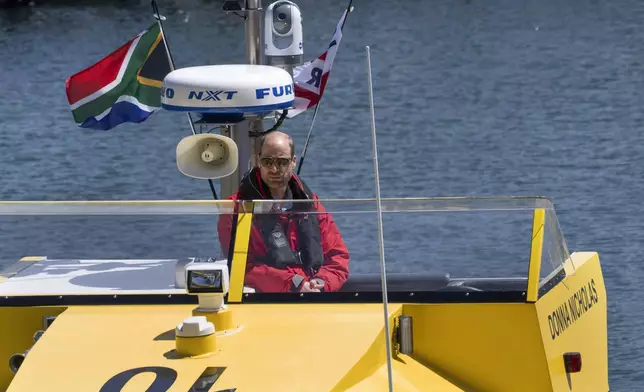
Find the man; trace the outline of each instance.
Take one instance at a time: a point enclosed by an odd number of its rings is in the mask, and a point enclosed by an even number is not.
[[[312,201],[307,203],[297,202],[289,209],[284,209],[278,201],[275,206],[284,212],[253,215],[244,286],[253,287],[257,292],[304,292],[339,291],[348,277],[349,254],[335,223],[327,213],[304,213],[310,211],[325,211],[318,198],[293,172],[296,165],[296,160],[293,139],[285,133],[274,131],[263,136],[260,140],[257,164],[242,180],[238,192],[228,198],[233,200],[286,199]],[[232,225],[232,216],[222,216],[219,221],[218,230],[221,248],[228,255]]]

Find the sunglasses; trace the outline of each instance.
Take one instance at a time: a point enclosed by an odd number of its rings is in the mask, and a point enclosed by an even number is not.
[[[272,167],[272,166],[276,165],[281,168],[285,168],[291,164],[292,160],[292,158],[280,157],[260,157],[260,164],[265,167],[268,168]]]

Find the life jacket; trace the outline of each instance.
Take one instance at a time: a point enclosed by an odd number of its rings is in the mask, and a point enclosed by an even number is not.
[[[315,194],[294,174],[288,184],[286,199],[301,200],[310,200],[310,202],[302,203],[293,203],[293,206],[275,214],[258,214],[253,216],[253,223],[258,230],[268,251],[265,255],[254,255],[254,260],[282,269],[288,266],[300,265],[306,270],[316,273],[323,264],[324,256],[321,241],[321,234],[317,214],[306,214],[307,211],[316,211]],[[248,173],[241,182],[237,195],[238,200],[272,199],[268,186],[261,178],[260,171],[256,168]],[[297,239],[298,249],[293,250],[290,245],[288,229],[294,223]],[[258,240],[251,236],[251,241]]]

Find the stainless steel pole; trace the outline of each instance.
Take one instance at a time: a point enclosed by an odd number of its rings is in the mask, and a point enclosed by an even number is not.
[[[245,24],[245,31],[246,39],[245,44],[246,62],[249,64],[262,64],[262,30],[263,10],[261,6],[261,0],[246,0],[246,11],[247,18]]]
[[[370,47],[366,46],[368,82],[370,106],[371,127],[372,133],[373,162],[374,170],[377,206],[379,241],[380,264],[381,270],[381,287],[383,298],[383,306],[385,330],[386,355],[388,375],[388,381],[389,391],[393,392],[392,354],[388,306],[388,295],[385,258],[381,200],[378,163],[377,150],[377,145],[375,121],[375,113],[373,91]]]

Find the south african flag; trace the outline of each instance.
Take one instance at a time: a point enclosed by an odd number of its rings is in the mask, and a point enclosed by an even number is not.
[[[101,130],[109,130],[125,122],[140,123],[161,107],[161,88],[163,79],[171,70],[166,48],[159,24],[155,23],[125,44],[98,62],[70,77],[66,81],[66,93],[75,120],[79,127]]]

